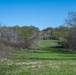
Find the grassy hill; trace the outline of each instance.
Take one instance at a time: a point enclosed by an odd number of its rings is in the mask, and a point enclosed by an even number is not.
[[[0,60],[0,75],[76,75],[76,53],[72,52],[70,52],[66,49],[64,49],[60,46],[57,44],[57,40],[40,40],[39,43],[38,49],[36,50],[14,50],[14,49],[10,51],[10,53],[8,59],[9,60]]]

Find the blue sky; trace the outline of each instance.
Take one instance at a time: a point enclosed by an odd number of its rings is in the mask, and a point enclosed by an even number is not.
[[[72,11],[76,11],[76,0],[0,0],[0,22],[2,22],[7,26],[13,26],[18,25],[20,26],[33,25],[40,28],[41,29],[43,29],[47,27],[58,27],[60,25],[64,25],[64,21],[67,17],[68,16],[68,12]]]

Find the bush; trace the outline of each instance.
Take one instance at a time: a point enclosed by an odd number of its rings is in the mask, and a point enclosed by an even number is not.
[[[0,58],[8,59],[7,58],[8,54],[9,56],[9,50],[8,52],[9,48],[4,45],[0,43]]]

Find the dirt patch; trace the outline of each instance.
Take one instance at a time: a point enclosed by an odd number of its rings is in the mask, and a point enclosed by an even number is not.
[[[8,65],[14,65],[12,64],[19,65],[32,65],[41,64],[43,62],[40,61],[36,61],[38,62],[22,62],[12,63],[8,63]]]

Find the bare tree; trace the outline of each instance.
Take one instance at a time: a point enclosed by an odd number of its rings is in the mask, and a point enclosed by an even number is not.
[[[70,32],[68,37],[67,38],[67,43],[70,49],[74,51],[76,51],[76,12],[69,12],[68,15],[68,19],[66,19],[66,23],[70,28]]]

